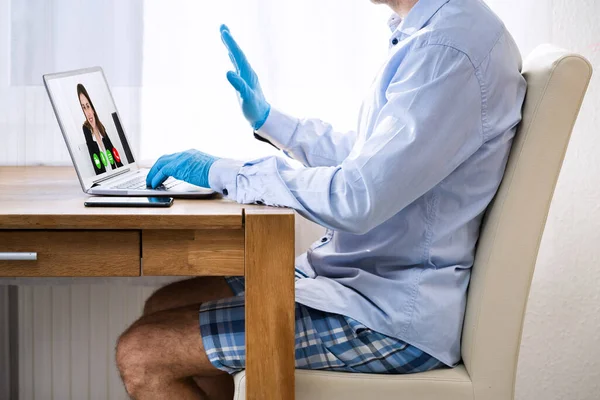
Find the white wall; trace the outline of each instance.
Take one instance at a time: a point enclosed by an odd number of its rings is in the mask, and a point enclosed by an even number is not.
[[[592,63],[596,71],[569,146],[552,205],[538,259],[526,315],[518,371],[516,394],[517,400],[542,399],[546,400],[583,399],[594,400],[600,398],[600,159],[600,27],[598,20],[600,14],[600,2],[596,0],[489,0],[490,5],[501,15],[513,33],[524,55],[540,42],[550,42],[585,55]]]

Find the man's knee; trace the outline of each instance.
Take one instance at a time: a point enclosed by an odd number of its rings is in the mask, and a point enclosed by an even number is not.
[[[121,335],[117,343],[116,352],[116,362],[126,389],[129,395],[134,396],[142,390],[152,386],[157,376],[157,366],[154,361],[153,350],[150,345],[150,341],[151,334],[145,325],[134,325]]]
[[[156,291],[145,301],[145,302],[143,310],[143,315],[148,315],[157,311],[158,311],[157,306],[157,294],[160,290],[160,289]]]
[[[172,297],[172,284],[161,287],[154,292],[145,302],[143,311],[143,315],[147,315],[167,309],[172,308],[174,300]]]

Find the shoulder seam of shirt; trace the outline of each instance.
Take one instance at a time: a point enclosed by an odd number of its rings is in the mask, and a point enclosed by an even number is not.
[[[457,46],[453,45],[451,41],[448,43],[437,42],[433,42],[428,39],[413,48],[414,50],[430,46],[437,46],[446,47],[454,50],[460,53],[466,57],[469,61],[472,66],[473,66],[474,70],[477,69],[470,56],[464,51],[458,48]]]
[[[497,34],[489,50],[476,65],[466,51],[461,49],[452,39],[452,38],[440,31],[434,31],[427,33],[420,44],[416,48],[423,47],[427,45],[433,45],[446,46],[464,54],[468,58],[475,69],[478,69],[481,65],[488,57],[499,41],[506,33],[506,29],[504,24],[500,24],[501,28]]]
[[[487,135],[488,130],[487,117],[487,97],[486,95],[487,91],[480,73],[480,63],[476,66],[468,54],[451,43],[445,43],[431,42],[427,40],[413,48],[416,49],[423,48],[429,46],[440,46],[450,48],[463,55],[469,62],[473,68],[473,72],[477,80],[480,87],[481,105],[481,144],[483,144]],[[493,49],[501,36],[501,34],[494,43],[495,44],[490,48]],[[482,59],[484,60],[488,58],[492,50]]]
[[[475,66],[475,64],[470,56],[464,51],[458,48],[448,36],[442,35],[443,39],[448,41],[448,43],[440,43],[425,41],[421,47],[423,47],[428,44],[433,45],[445,46],[453,49],[465,55],[469,60],[473,66],[475,75],[480,85],[481,97],[481,104],[482,108],[481,112],[482,126],[482,144],[487,140],[490,129],[487,117],[487,88],[481,74],[481,64],[490,57],[490,55],[498,43],[506,34],[506,29],[503,23],[501,28],[489,50]]]

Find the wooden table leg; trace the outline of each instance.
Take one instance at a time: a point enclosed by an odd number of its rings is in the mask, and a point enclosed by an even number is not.
[[[294,381],[294,213],[283,209],[281,214],[263,213],[259,210],[245,210],[245,217],[246,334],[246,383],[248,400],[294,400]]]

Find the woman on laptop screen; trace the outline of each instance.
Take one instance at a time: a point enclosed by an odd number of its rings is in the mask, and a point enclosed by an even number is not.
[[[123,166],[118,152],[112,143],[108,135],[104,126],[99,119],[93,104],[87,91],[82,84],[77,84],[77,92],[82,110],[85,116],[85,121],[82,127],[91,161],[96,175],[102,174],[108,170],[115,169]]]

